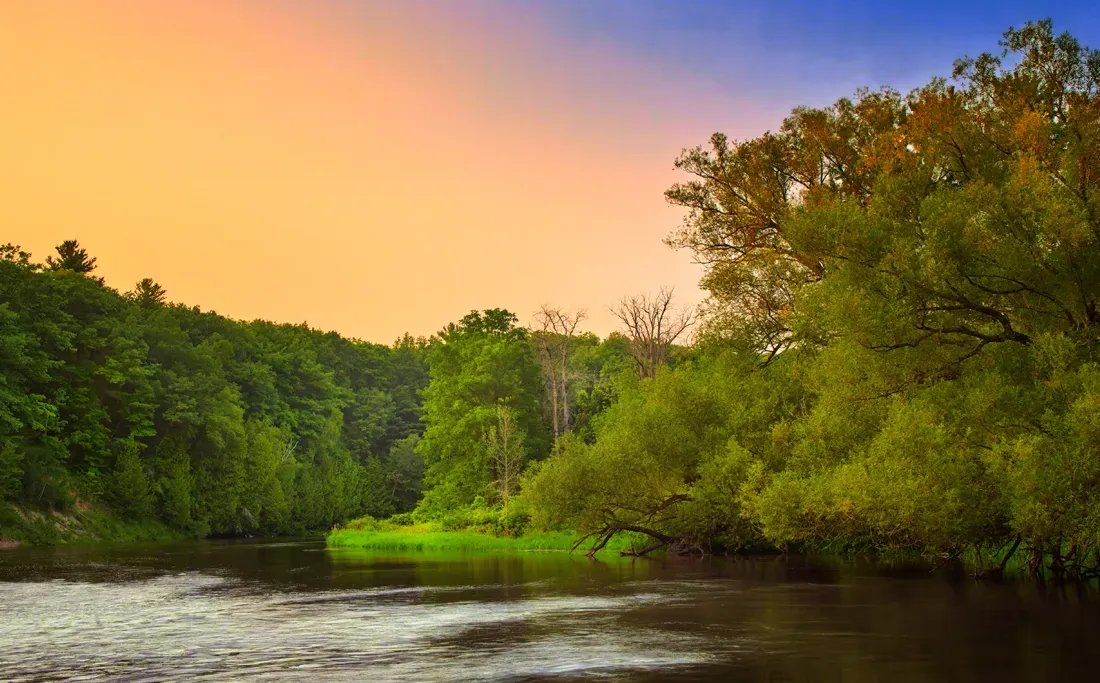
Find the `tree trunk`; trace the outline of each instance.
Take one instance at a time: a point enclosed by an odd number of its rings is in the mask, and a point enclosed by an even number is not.
[[[569,431],[569,421],[567,391],[567,353],[568,337],[562,342],[561,367],[561,395],[562,417],[562,433],[566,435]]]
[[[1035,580],[1040,581],[1044,581],[1042,561],[1044,554],[1038,545],[1030,547],[1030,556],[1028,566],[1028,573]]]
[[[553,432],[555,441],[560,437],[558,406],[558,383],[555,370],[551,364],[551,386],[552,408],[553,416],[552,420],[553,426]]]
[[[667,544],[662,541],[654,541],[654,542],[646,546],[639,550],[636,550],[632,544],[631,548],[625,551],[621,551],[620,556],[626,556],[641,557],[651,552],[666,546]]]

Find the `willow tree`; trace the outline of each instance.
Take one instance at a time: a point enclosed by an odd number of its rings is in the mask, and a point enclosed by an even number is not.
[[[1100,58],[1066,34],[1055,37],[1049,20],[1006,32],[1001,57],[990,54],[956,61],[953,85],[939,78],[903,98],[893,91],[865,92],[824,109],[797,108],[777,132],[737,144],[716,133],[708,148],[688,150],[676,165],[696,177],[667,191],[669,201],[687,209],[684,226],[669,239],[708,266],[702,284],[710,295],[709,330],[739,338],[769,358],[799,340],[820,341],[836,330],[823,326],[824,337],[807,337],[810,328],[795,329],[799,293],[809,284],[858,276],[842,286],[866,286],[890,307],[889,315],[860,339],[866,347],[884,351],[948,346],[959,352],[945,355],[942,365],[959,362],[997,343],[1030,344],[1036,330],[1079,331],[1097,324],[1096,189],[1100,174],[1097,86]]]
[[[1100,358],[1100,55],[1043,21],[1005,32],[1001,52],[957,60],[950,80],[938,78],[904,96],[891,90],[865,91],[823,109],[797,108],[775,132],[737,143],[719,134],[681,156],[676,165],[693,177],[669,189],[667,199],[685,209],[684,224],[668,240],[706,266],[702,284],[708,293],[703,334],[726,342],[767,377],[779,358],[789,358],[807,392],[774,436],[784,449],[749,448],[752,474],[728,493],[744,518],[773,545],[837,543],[911,548],[952,555],[964,550],[1027,549],[1035,566],[1062,574],[1100,571],[1100,421]],[[713,476],[700,466],[677,485],[678,509],[699,505],[698,488]],[[671,530],[678,515],[664,507]]]
[[[818,407],[840,421],[836,406],[890,401],[881,425],[833,456],[836,467],[778,474],[759,506],[763,528],[795,537],[859,535],[948,551],[968,545],[1007,544],[1021,537],[1038,565],[1045,554],[1059,567],[1067,553],[1078,559],[1100,545],[1100,475],[1095,422],[1081,411],[1097,400],[1097,302],[1100,297],[1100,58],[1066,34],[1055,36],[1049,21],[1007,31],[1002,53],[957,61],[951,83],[938,79],[904,97],[869,93],[821,112],[799,111],[768,144],[783,143],[787,160],[753,176],[757,184],[777,174],[794,183],[791,163],[808,157],[827,172],[823,184],[796,182],[797,192],[771,204],[774,227],[756,240],[745,210],[689,213],[693,249],[721,256],[705,280],[718,307],[754,309],[763,314],[741,316],[728,329],[768,327],[758,337],[821,350],[817,373],[834,378],[823,395],[840,397]],[[734,170],[721,163],[693,188],[700,199],[754,196],[756,184],[734,182]],[[784,262],[795,277],[772,277],[764,283],[787,297],[785,307],[771,309],[740,286],[767,271],[761,262]],[[886,498],[923,502],[901,518],[885,513]],[[797,512],[800,491],[815,490],[815,520]],[[736,155],[758,160],[763,141],[736,148]],[[802,134],[808,121],[819,122],[814,138]],[[822,499],[835,510],[821,518]]]
[[[905,103],[895,91],[861,92],[857,100],[843,99],[826,109],[797,108],[778,130],[748,141],[733,142],[722,133],[713,134],[708,145],[687,150],[676,162],[676,167],[695,177],[666,191],[667,201],[686,210],[684,224],[666,240],[672,246],[689,250],[697,262],[706,266],[701,286],[710,294],[706,304],[705,334],[727,338],[756,351],[768,362],[794,342],[791,321],[796,293],[807,284],[819,281],[825,272],[821,256],[794,244],[791,223],[798,210],[847,199],[863,207],[870,202],[874,184],[897,144],[891,137],[905,119]]]

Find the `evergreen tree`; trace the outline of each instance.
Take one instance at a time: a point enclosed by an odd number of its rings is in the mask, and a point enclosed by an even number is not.
[[[56,247],[57,257],[47,256],[47,267],[53,271],[65,270],[85,274],[90,273],[95,269],[96,257],[89,258],[86,250],[79,246],[78,240],[66,240]]]

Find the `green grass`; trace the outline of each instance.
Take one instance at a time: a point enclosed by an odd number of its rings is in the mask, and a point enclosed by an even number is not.
[[[533,533],[514,538],[464,531],[434,531],[420,526],[381,530],[361,530],[345,529],[332,532],[327,536],[327,546],[337,548],[360,548],[373,550],[426,552],[443,551],[484,552],[549,551],[569,551],[578,535],[568,531]],[[631,541],[640,546],[638,540],[630,535],[621,535],[612,540],[601,552],[617,553],[630,547]],[[579,548],[577,552],[584,552],[592,545],[588,542]]]
[[[25,545],[47,545],[93,543],[105,542],[120,543],[179,540],[189,536],[153,520],[124,520],[103,509],[71,510],[63,512],[25,507],[17,507],[0,501],[0,539],[13,540]]]

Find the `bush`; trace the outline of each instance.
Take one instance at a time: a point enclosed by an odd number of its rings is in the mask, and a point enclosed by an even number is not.
[[[402,513],[395,514],[389,517],[387,521],[395,525],[402,526],[410,526],[416,523],[411,512],[404,512]]]
[[[507,512],[501,511],[498,520],[498,529],[496,533],[501,535],[518,537],[524,535],[529,528],[531,517],[531,505],[524,497],[517,497],[512,500]]]
[[[500,511],[485,507],[483,500],[477,499],[473,504],[457,509],[445,514],[439,521],[442,530],[447,531],[474,530],[491,532],[492,529],[499,525]]]
[[[345,529],[359,531],[378,531],[383,530],[383,524],[378,520],[368,515],[353,520],[347,523],[344,527]]]

